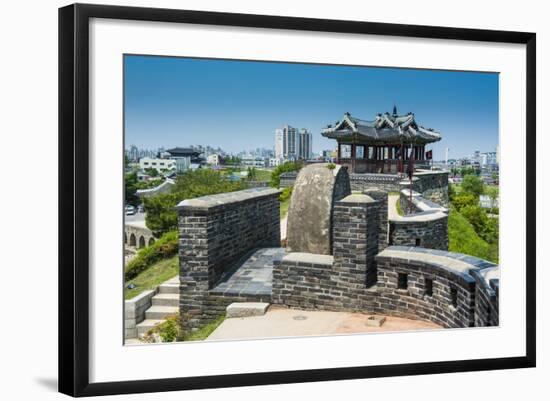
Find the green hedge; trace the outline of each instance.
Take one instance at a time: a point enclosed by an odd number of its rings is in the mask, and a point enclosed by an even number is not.
[[[154,263],[162,259],[171,257],[177,253],[178,249],[178,231],[170,231],[161,236],[161,237],[151,245],[141,249],[137,254],[127,265],[125,269],[125,280],[127,281],[132,279],[145,270]]]

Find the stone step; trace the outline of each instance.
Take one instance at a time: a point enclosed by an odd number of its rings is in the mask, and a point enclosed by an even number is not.
[[[238,318],[254,316],[260,316],[265,314],[268,307],[269,307],[269,303],[257,302],[237,302],[229,305],[226,309],[226,318]]]
[[[179,294],[179,284],[177,283],[162,283],[158,288],[158,292],[162,294]]]
[[[168,316],[178,313],[179,309],[178,307],[170,306],[162,306],[156,305],[150,307],[145,313],[145,319],[164,319]]]
[[[155,305],[162,306],[171,306],[178,307],[179,305],[179,294],[167,293],[157,293],[152,299],[152,305],[157,306]]]
[[[140,337],[147,333],[150,329],[154,328],[157,325],[165,321],[161,319],[147,319],[136,325],[138,338],[139,337]]]

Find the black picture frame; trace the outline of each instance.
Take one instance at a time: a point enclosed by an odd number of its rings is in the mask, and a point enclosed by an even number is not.
[[[228,387],[411,375],[535,367],[536,361],[536,199],[536,161],[535,156],[536,134],[536,34],[532,33],[379,23],[258,15],[98,5],[74,4],[59,9],[59,391],[72,396],[86,396]],[[89,20],[98,18],[279,29],[475,41],[522,44],[526,45],[526,148],[527,152],[526,175],[526,317],[526,355],[519,357],[468,360],[377,366],[359,366],[339,368],[161,379],[95,383],[89,381],[89,253],[89,131],[89,80],[88,76],[89,48]]]

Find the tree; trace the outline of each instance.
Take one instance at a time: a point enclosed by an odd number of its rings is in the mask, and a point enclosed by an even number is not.
[[[152,168],[148,168],[144,169],[144,171],[145,173],[152,177],[156,177],[160,174],[159,173],[156,169]]]
[[[479,177],[474,175],[470,174],[464,177],[461,186],[462,192],[469,193],[477,197],[484,193],[484,184]]]
[[[303,167],[303,162],[298,161],[294,162],[292,161],[288,161],[276,167],[272,172],[271,177],[270,186],[275,188],[279,188],[280,182],[280,175],[285,172],[298,171]]]
[[[161,194],[143,199],[146,213],[146,225],[153,233],[156,237],[160,237],[164,233],[177,229],[177,211],[175,208],[178,198],[173,194]]]
[[[487,186],[485,190],[485,194],[490,198],[491,202],[491,208],[493,208],[498,207],[497,202],[497,200],[499,196],[499,188],[496,186]]]
[[[247,179],[251,181],[253,181],[257,180],[257,172],[256,168],[252,167],[248,167],[247,172]]]
[[[131,204],[135,206],[139,204],[139,198],[136,193],[137,189],[139,189],[140,184],[137,178],[137,174],[134,172],[132,173],[126,174],[124,182],[125,186],[125,204]]]
[[[145,199],[146,223],[147,227],[157,236],[169,231],[177,229],[177,213],[175,206],[183,200],[190,199],[202,196],[240,190],[245,188],[245,184],[241,182],[232,182],[224,178],[219,172],[207,169],[199,169],[194,171],[188,171],[177,177],[176,181],[171,193],[167,194],[161,194],[151,197]]]

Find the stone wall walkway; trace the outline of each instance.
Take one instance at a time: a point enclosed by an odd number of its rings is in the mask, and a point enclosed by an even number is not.
[[[210,294],[239,295],[267,295],[271,296],[273,275],[273,261],[282,259],[285,254],[285,248],[263,248],[252,251],[239,260],[233,268],[223,276],[217,286],[210,290]]]

